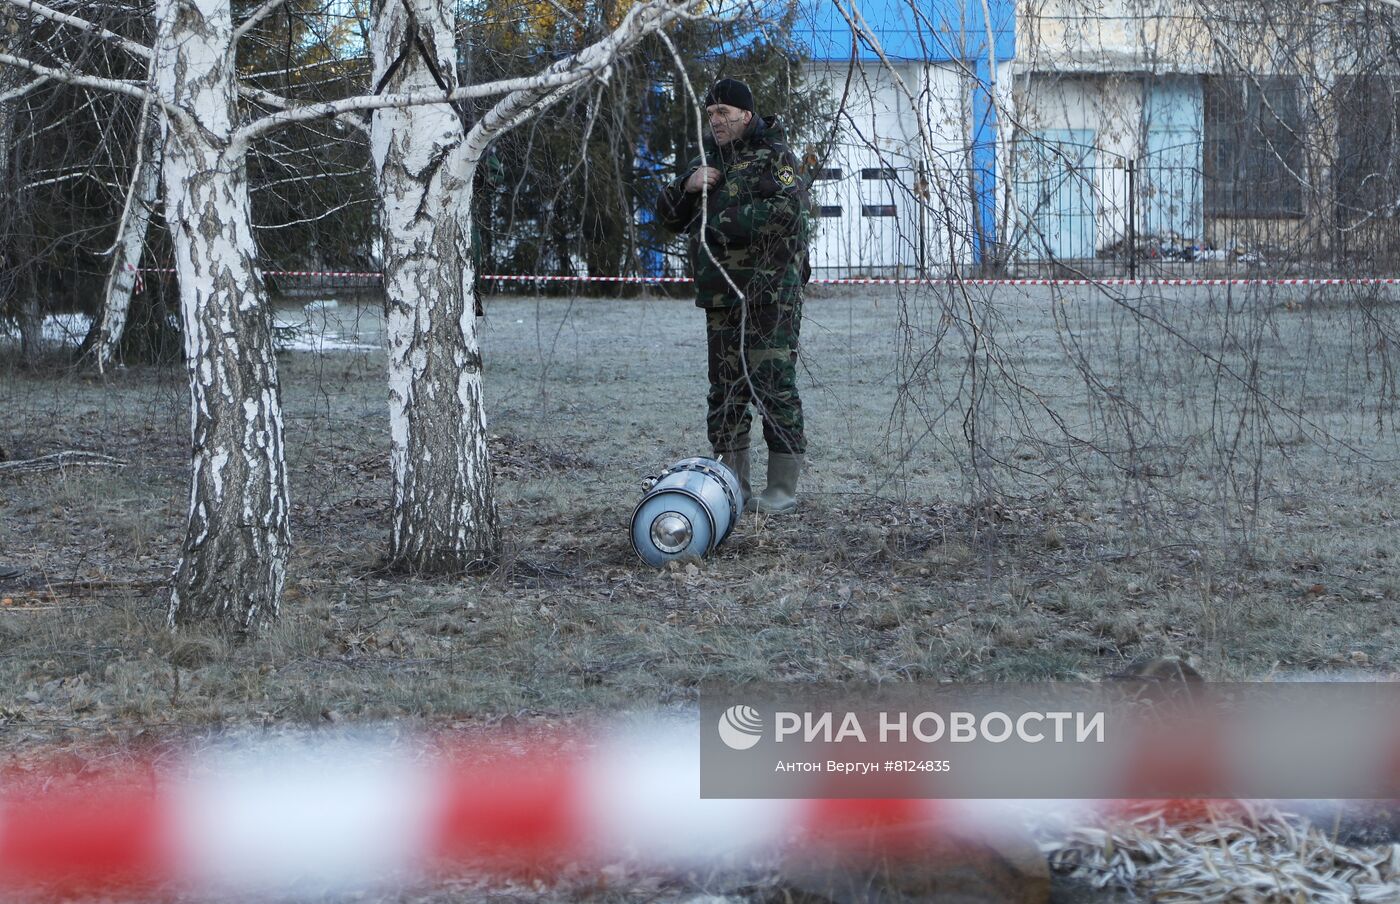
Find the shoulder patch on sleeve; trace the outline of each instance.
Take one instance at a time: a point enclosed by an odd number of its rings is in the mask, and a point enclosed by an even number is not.
[[[794,185],[796,180],[795,170],[791,165],[784,163],[777,169],[776,176],[777,181],[784,187],[790,187]]]

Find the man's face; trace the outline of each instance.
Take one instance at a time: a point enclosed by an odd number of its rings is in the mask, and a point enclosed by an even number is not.
[[[709,124],[716,143],[721,146],[726,145],[742,135],[753,116],[753,112],[722,104],[712,104],[706,108]]]

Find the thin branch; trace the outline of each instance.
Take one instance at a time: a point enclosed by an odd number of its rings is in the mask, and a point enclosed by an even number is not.
[[[72,466],[109,467],[124,467],[128,462],[103,454],[78,450],[67,450],[29,459],[0,462],[0,474],[12,474],[35,473],[61,469]]]
[[[283,4],[284,0],[267,0],[258,9],[253,12],[235,29],[231,42],[230,53],[234,49],[232,45],[236,45],[239,40],[250,31],[263,19]]]
[[[71,69],[55,69],[6,53],[0,53],[0,64],[8,64],[58,82],[122,94],[159,105],[169,118],[188,128],[196,125],[189,113],[178,106],[167,103],[140,83],[130,80],[120,80],[96,77]]]
[[[11,54],[0,52],[0,64],[8,64],[46,78],[64,83],[93,88],[124,94],[140,99],[146,99],[151,93],[135,81],[103,78],[90,76],[72,69],[58,69],[41,65]]]
[[[451,103],[462,100],[532,89],[549,89],[583,80],[589,74],[567,71],[546,76],[534,76],[510,79],[459,88],[451,92],[416,92],[386,95],[366,95],[286,109],[281,112],[264,117],[239,129],[232,140],[235,145],[245,145],[261,135],[284,126],[319,118],[338,117],[348,113],[386,108]]]
[[[489,142],[497,136],[513,129],[564,98],[575,90],[577,83],[563,85],[545,94],[533,102],[523,107],[509,103],[510,98],[505,99],[480,120],[468,135],[468,143],[475,144],[484,149]]]
[[[150,108],[150,98],[142,102],[140,114],[135,132],[136,158],[132,170],[132,176],[126,192],[122,212],[118,220],[118,229],[112,245],[100,254],[106,256],[113,254],[121,244],[131,218],[137,187],[143,177],[142,171],[147,150],[146,131]],[[110,296],[109,292],[104,294],[104,299]]]
[[[294,107],[294,102],[280,95],[258,88],[241,84],[238,89],[240,95],[246,99],[260,103],[280,111]]]
[[[659,32],[672,21],[685,17],[684,5],[670,0],[631,7],[622,21],[607,37],[569,57],[560,60],[535,78],[520,80],[525,83],[500,101],[476,123],[467,137],[466,148],[468,159],[478,158],[493,137],[513,128],[592,76],[606,78],[614,61],[627,48],[648,35]]]
[[[87,178],[92,180],[96,184],[107,188],[118,189],[122,188],[119,184],[101,179],[89,168],[84,168],[80,170],[66,175],[54,177],[24,184],[21,190],[26,192],[40,187]]]
[[[294,123],[357,111],[444,103],[507,94],[487,116],[501,112],[490,125],[493,129],[512,121],[521,110],[530,107],[557,88],[579,85],[591,77],[603,76],[621,51],[677,19],[694,17],[686,8],[686,0],[654,0],[649,3],[632,7],[617,28],[601,41],[557,62],[540,74],[460,87],[450,92],[416,92],[388,95],[366,95],[290,109],[262,118],[239,129],[234,135],[227,155],[241,154],[253,139],[269,131]]]
[[[694,121],[701,167],[710,166],[704,139],[704,106],[690,78],[681,55],[668,35],[663,32],[657,35],[668,50],[690,101],[689,105],[694,114]],[[727,285],[737,298],[744,299],[747,295],[736,283],[728,268],[719,262],[712,247],[706,242],[701,245],[709,261],[724,278]],[[699,230],[702,235],[708,227],[708,185],[702,185],[701,191]],[[683,165],[683,161],[677,160],[677,166]]]
[[[332,65],[368,62],[369,58],[365,56],[356,57],[334,58],[283,69],[261,71],[240,75],[239,79],[253,80],[291,74]]]
[[[151,49],[87,20],[58,11],[32,0],[2,0],[9,4],[27,10],[52,21],[78,28],[115,43],[127,52],[145,59],[150,59],[152,55]]]
[[[312,215],[298,219],[285,222],[266,224],[255,223],[253,227],[256,230],[276,230],[320,221],[328,218],[338,212],[362,204],[372,204],[376,199],[371,196],[353,198],[333,207],[319,211]]]
[[[23,85],[0,94],[0,103],[4,103],[12,101],[45,84],[51,79],[46,76],[42,76]]]
[[[271,107],[279,111],[302,109],[295,106],[295,102],[278,94],[250,86],[239,85],[239,94],[244,98]],[[356,116],[352,111],[333,115],[333,120],[368,136],[369,130],[368,122]]]
[[[355,178],[363,173],[360,169],[348,170],[299,173],[279,179],[265,181],[261,180],[257,184],[250,187],[250,193],[255,194],[261,192],[273,190],[282,185],[307,183],[325,179]],[[276,155],[266,155],[272,158]]]

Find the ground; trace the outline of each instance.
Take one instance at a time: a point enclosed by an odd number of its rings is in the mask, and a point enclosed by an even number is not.
[[[647,569],[629,549],[627,523],[645,477],[679,458],[703,453],[703,316],[685,300],[495,296],[488,300],[483,341],[491,439],[506,547],[500,566],[488,575],[423,581],[380,572],[388,531],[387,413],[377,307],[371,302],[278,303],[288,349],[280,354],[296,541],[281,618],[254,642],[164,628],[165,583],[175,563],[186,509],[187,415],[183,370],[132,366],[104,377],[54,368],[29,373],[0,364],[3,449],[13,461],[69,449],[107,453],[125,464],[0,475],[0,564],[23,572],[0,582],[0,723],[7,746],[59,745],[260,725],[311,725],[391,719],[424,726],[570,721],[592,714],[693,705],[700,682],[1096,679],[1144,656],[1189,655],[1207,679],[1274,678],[1348,669],[1379,679],[1400,668],[1397,480],[1400,440],[1393,425],[1396,300],[1346,289],[1173,289],[1116,295],[1094,288],[985,288],[963,292],[858,287],[812,291],[805,310],[801,383],[811,436],[798,517],[746,518],[714,557],[667,571]]]

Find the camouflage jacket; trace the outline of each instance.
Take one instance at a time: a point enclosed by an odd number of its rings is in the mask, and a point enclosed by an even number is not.
[[[810,273],[806,251],[812,227],[810,203],[806,182],[798,170],[796,158],[782,142],[783,134],[775,119],[755,116],[743,136],[721,148],[706,140],[706,161],[724,174],[718,185],[710,187],[702,224],[702,194],[685,192],[685,181],[702,165],[699,157],[692,161],[675,181],[662,190],[658,205],[658,219],[669,231],[689,233],[689,257],[697,293],[697,305],[706,308],[733,306],[740,300],[730,281],[754,303],[774,302],[783,294],[800,291]]]

